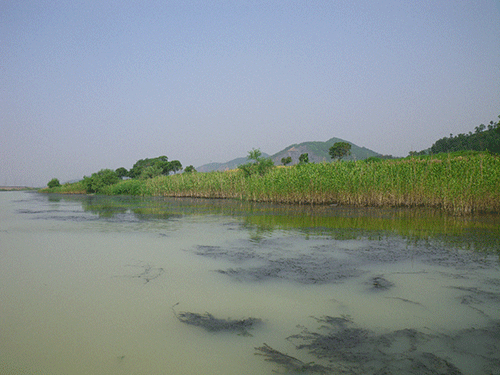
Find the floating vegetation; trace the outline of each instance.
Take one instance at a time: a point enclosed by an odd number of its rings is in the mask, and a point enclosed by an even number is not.
[[[288,373],[299,373],[306,374],[315,373],[324,374],[331,373],[333,369],[331,367],[327,367],[320,365],[312,363],[305,363],[300,360],[296,358],[280,352],[272,348],[268,344],[264,343],[264,345],[260,347],[255,348],[258,352],[254,354],[264,356],[266,361],[270,361],[283,366]]]
[[[487,291],[480,289],[476,287],[462,287],[452,286],[450,288],[469,293],[460,297],[461,303],[476,311],[489,319],[490,315],[484,311],[491,303],[498,304],[500,303],[500,293],[496,292]],[[493,312],[497,312],[496,308]],[[481,305],[481,308],[477,307]]]
[[[318,246],[310,245],[307,241],[298,237],[294,243],[282,244],[278,246],[263,246],[253,243],[249,240],[246,244],[228,247],[212,246],[197,246],[194,251],[197,255],[215,259],[222,259],[232,262],[235,266],[223,269],[216,269],[215,272],[228,276],[238,281],[247,282],[263,281],[274,279],[297,282],[303,284],[320,284],[341,283],[350,279],[364,275],[373,264],[392,264],[406,262],[410,259],[426,264],[436,265],[450,268],[449,277],[457,278],[464,277],[465,272],[475,268],[486,268],[497,267],[498,259],[494,256],[487,256],[481,253],[459,251],[446,248],[433,243],[413,243],[409,245],[404,239],[390,238],[378,241],[370,241],[360,242],[360,246],[352,249],[343,242],[335,241],[328,245]],[[385,291],[394,287],[393,282],[383,275],[375,275],[367,281],[373,291]],[[272,251],[263,250],[271,247]],[[303,241],[298,245],[298,240]]]
[[[281,259],[265,259],[265,264],[256,267],[242,268],[231,268],[224,270],[217,270],[216,272],[230,276],[240,281],[259,281],[269,279],[279,279],[293,281],[305,284],[321,284],[341,282],[349,278],[360,276],[364,271],[356,269],[352,263],[343,261],[330,257],[315,255],[302,255],[297,257]]]
[[[216,318],[211,314],[207,312],[203,314],[188,312],[176,312],[174,308],[178,303],[172,307],[174,314],[178,320],[184,323],[202,328],[209,332],[222,332],[220,331],[236,332],[240,335],[245,336],[251,336],[251,334],[247,331],[257,324],[261,323],[261,319],[255,318],[247,318],[236,320],[230,318],[226,319]]]
[[[422,304],[418,302],[413,301],[405,298],[399,297],[385,297],[385,298],[397,300],[408,303],[415,305],[423,306],[422,305]]]
[[[327,362],[326,366],[312,362],[306,363],[296,358],[280,352],[265,344],[261,347],[255,349],[269,361],[281,366],[288,373],[326,373],[376,375],[390,374],[431,375],[459,375],[463,373],[453,361],[463,365],[462,359],[466,357],[475,364],[476,374],[496,374],[500,365],[500,321],[491,321],[490,325],[483,328],[471,328],[458,331],[453,334],[435,333],[426,333],[411,329],[405,329],[379,334],[367,329],[357,327],[348,315],[339,317],[326,316],[314,319],[322,325],[314,331],[304,328],[302,332],[288,337],[287,340],[293,343],[298,350],[304,349],[321,361]],[[448,353],[446,357],[440,357],[437,353]]]
[[[322,318],[313,318],[324,325],[319,328],[327,330],[326,334],[316,332],[312,332],[306,329],[302,333],[288,337],[289,340],[298,339],[306,343],[296,345],[298,349],[302,349],[306,348],[312,354],[319,358],[326,358],[337,361],[345,361],[355,363],[363,361],[366,357],[369,351],[365,344],[368,340],[369,335],[369,331],[354,326],[349,317],[345,316],[339,318],[335,317],[326,316]]]
[[[368,283],[366,284],[371,285],[371,290],[383,291],[387,290],[395,285],[391,282],[386,279],[381,275],[378,276],[372,277]]]
[[[130,274],[117,276],[118,277],[132,278],[136,278],[144,281],[145,284],[159,277],[165,272],[163,268],[159,267],[154,267],[150,264],[141,262],[137,262],[136,264],[127,265],[126,267],[132,271]]]

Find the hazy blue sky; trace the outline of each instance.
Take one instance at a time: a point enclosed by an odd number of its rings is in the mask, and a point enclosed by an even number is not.
[[[130,167],[139,159],[164,155],[182,162],[183,166],[227,161],[245,155],[253,148],[272,154],[293,143],[341,138],[384,154],[407,156],[409,151],[427,148],[438,138],[473,130],[475,126],[497,119],[500,112],[500,1],[460,1],[185,1],[0,1],[0,185],[44,186],[54,176],[63,182],[107,168]]]

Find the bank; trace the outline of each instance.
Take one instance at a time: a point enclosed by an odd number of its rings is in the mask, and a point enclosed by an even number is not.
[[[458,154],[441,154],[432,156],[385,160],[376,159],[361,161],[311,163],[284,168],[272,168],[263,176],[258,174],[247,176],[239,170],[222,172],[194,173],[184,173],[167,176],[160,176],[145,180],[129,179],[103,188],[97,193],[111,195],[166,196],[173,197],[221,198],[276,203],[309,204],[327,204],[379,207],[431,207],[459,214],[468,214],[476,212],[500,212],[500,159],[498,155],[485,152],[471,152]],[[74,183],[51,189],[42,189],[41,192],[74,193],[86,193],[82,183]]]

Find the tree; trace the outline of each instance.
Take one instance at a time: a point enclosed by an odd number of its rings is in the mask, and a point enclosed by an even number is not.
[[[308,153],[304,153],[299,156],[299,164],[305,164],[309,163],[309,158]]]
[[[288,163],[289,165],[292,161],[292,160],[291,156],[287,156],[289,157],[283,157],[281,160],[281,162],[285,167]]]
[[[252,150],[248,152],[247,160],[253,160],[256,162],[258,162],[262,154],[260,150],[261,149],[252,149]]]
[[[412,157],[426,155],[428,154],[428,150],[422,150],[420,151],[409,151],[409,156]]]
[[[178,171],[182,170],[182,165],[178,160],[174,160],[170,162],[170,169],[168,173],[171,171],[173,171],[175,174]]]
[[[338,142],[333,145],[333,146],[329,148],[329,153],[332,159],[336,159],[340,160],[341,159],[345,156],[347,156],[351,154],[351,144],[350,144],[346,142]]]
[[[137,161],[130,170],[128,175],[132,178],[147,178],[147,176],[168,175],[172,172],[176,172],[182,169],[181,163],[177,160],[169,162],[167,156],[158,156],[160,157],[143,159]],[[143,172],[145,168],[149,169],[143,173]],[[154,167],[152,168],[148,168],[149,167]]]
[[[142,167],[141,173],[139,177],[141,179],[146,179],[156,177],[162,175],[163,171],[163,170],[160,165],[154,164],[153,165],[149,165],[143,168]]]
[[[239,169],[242,170],[246,178],[247,177],[257,174],[263,176],[268,170],[274,166],[274,164],[271,158],[267,158],[261,157],[262,153],[259,149],[252,149],[248,154],[247,158],[251,162],[238,166]]]
[[[47,185],[49,189],[50,188],[53,188],[61,186],[61,185],[58,179],[56,178],[54,178],[50,180]]]
[[[126,168],[122,167],[119,168],[115,170],[115,171],[118,177],[122,179],[124,177],[128,177],[128,172]]]
[[[187,166],[184,170],[184,173],[192,173],[197,172],[193,165],[191,165]]]
[[[83,183],[86,189],[87,193],[98,193],[102,189],[107,186],[112,185],[120,181],[120,179],[115,171],[108,169],[103,169],[98,172],[91,175],[91,177],[84,176]]]

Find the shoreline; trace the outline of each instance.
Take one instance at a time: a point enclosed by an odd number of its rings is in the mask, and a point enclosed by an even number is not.
[[[224,172],[201,172],[159,176],[147,179],[127,179],[99,188],[97,194],[116,196],[120,195],[162,197],[177,197],[223,199],[234,199],[243,201],[308,205],[344,205],[360,207],[415,207],[436,209],[460,215],[468,215],[476,213],[489,213],[498,214],[500,210],[500,159],[497,155],[481,154],[458,156],[442,155],[438,158],[415,158],[370,162],[361,161],[336,163],[313,163],[284,168],[274,167],[263,175],[246,176],[242,171]],[[85,185],[80,182],[49,189],[39,189],[45,193],[86,193]]]
[[[39,190],[39,188],[28,187],[24,186],[0,186],[0,191],[13,191],[32,190]]]

